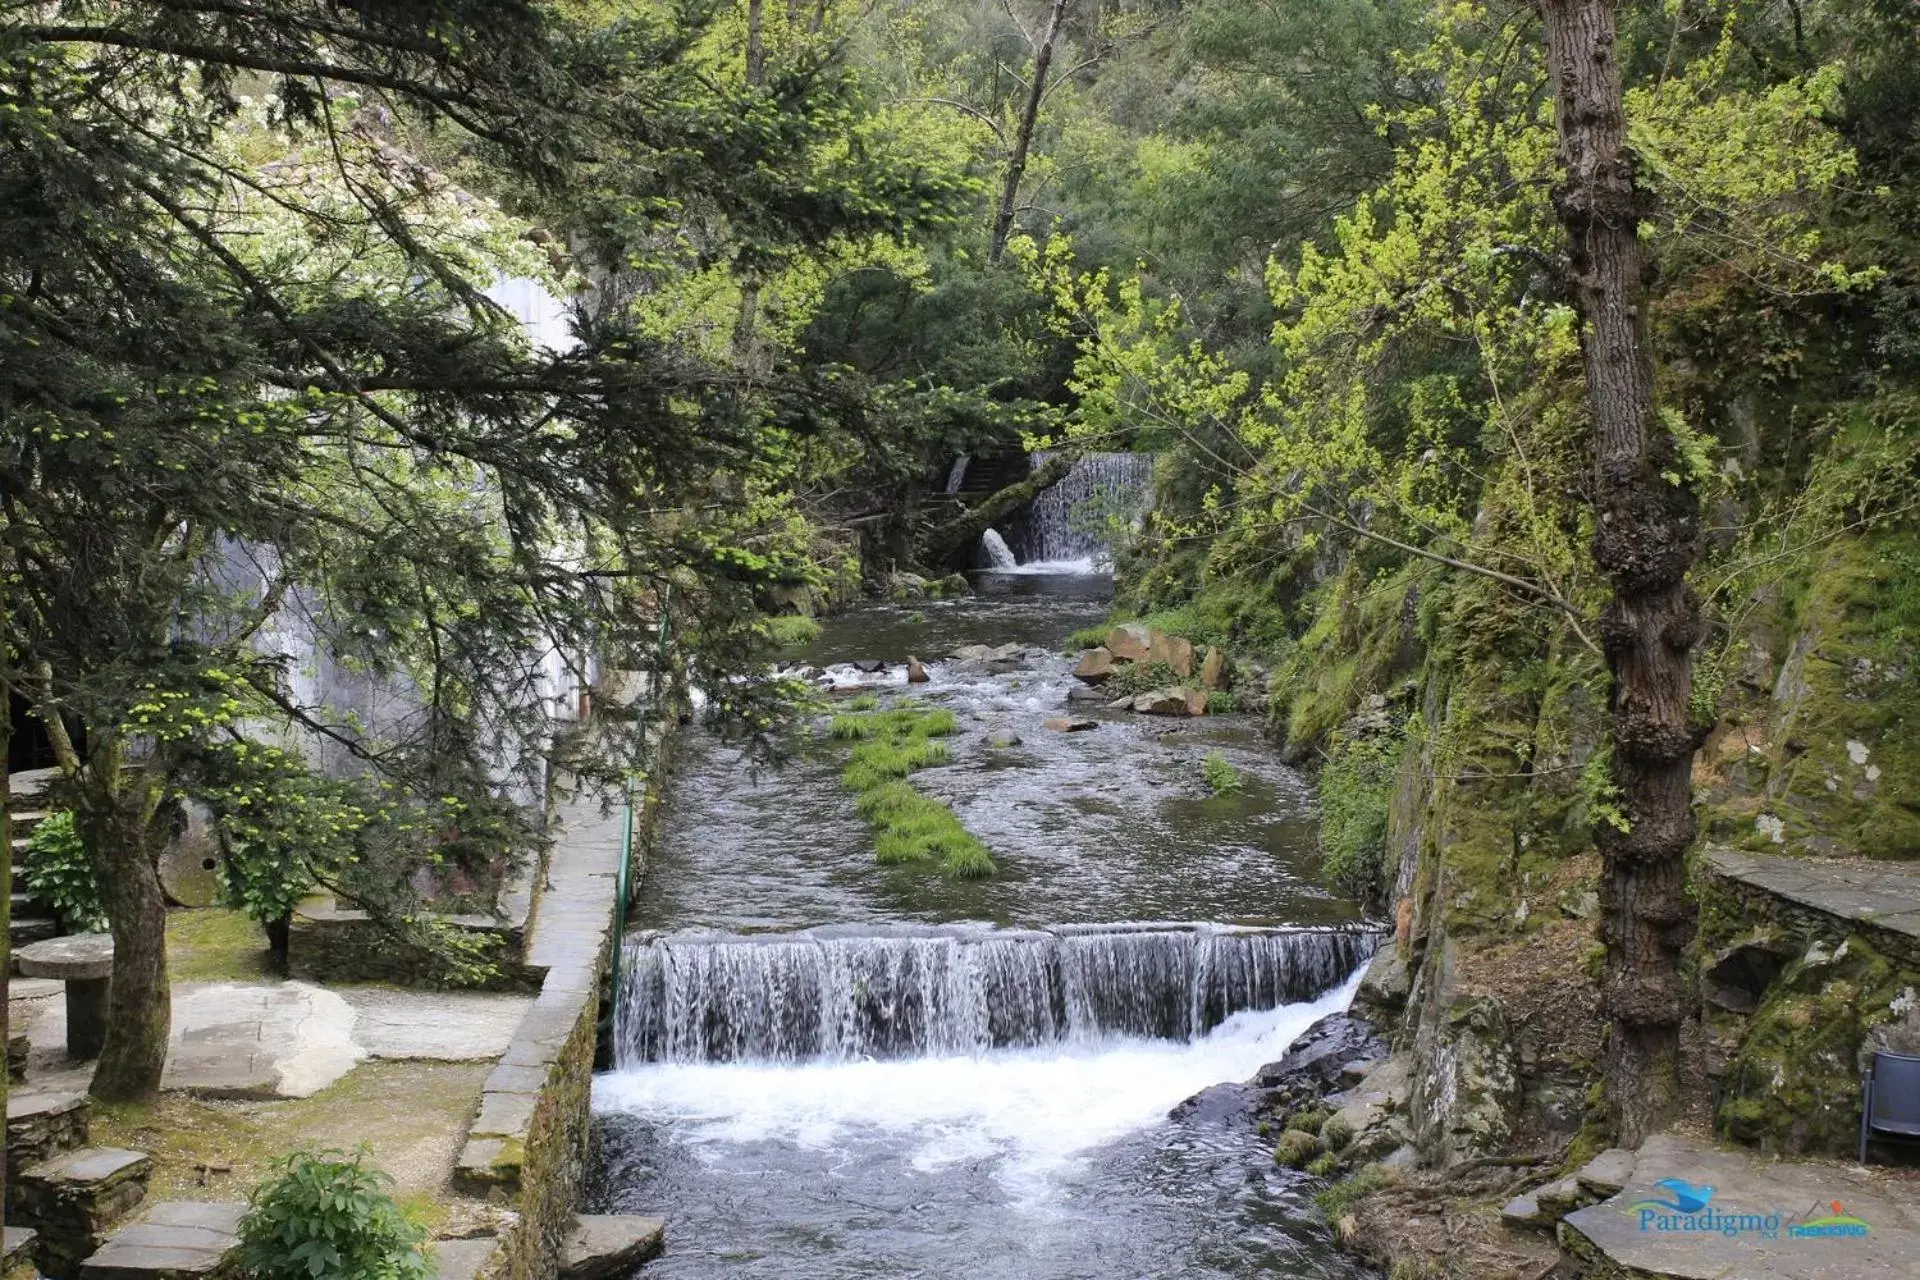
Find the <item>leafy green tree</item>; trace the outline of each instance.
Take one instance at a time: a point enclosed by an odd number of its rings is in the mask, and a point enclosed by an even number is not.
[[[680,586],[692,667],[705,674],[756,652],[754,589],[785,571],[780,512],[765,501],[773,459],[841,399],[788,368],[752,378],[656,326],[644,281],[702,254],[743,265],[834,238],[900,233],[938,215],[945,188],[843,144],[864,109],[854,84],[821,52],[749,86],[713,85],[699,65],[707,11],[639,6],[598,27],[536,3],[440,3],[345,10],[313,0],[76,4],[38,12],[0,39],[0,564],[8,597],[0,681],[29,700],[57,748],[62,790],[93,861],[116,944],[112,1007],[94,1093],[137,1098],[158,1087],[169,1023],[163,899],[154,866],[176,798],[204,787],[232,813],[319,804],[340,827],[309,872],[372,840],[431,855],[451,800],[468,806],[457,832],[483,859],[525,847],[526,821],[495,800],[541,773],[553,731],[548,653],[583,681],[588,653],[613,668],[644,667],[661,594]],[[591,290],[564,351],[534,345],[485,290],[535,257]],[[326,660],[419,710],[371,724],[313,695],[280,633],[291,624],[314,635]],[[377,805],[322,792],[305,768],[258,769],[256,751],[316,744],[367,780]],[[571,762],[587,777],[623,774],[632,746],[615,733],[600,756]],[[751,688],[728,703],[763,720]]]

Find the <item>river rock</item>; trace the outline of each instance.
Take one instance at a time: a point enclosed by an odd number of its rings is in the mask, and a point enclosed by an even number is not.
[[[632,1215],[579,1215],[564,1240],[561,1253],[559,1273],[563,1280],[611,1280],[632,1275],[640,1265],[661,1252],[665,1225],[662,1219]]]
[[[855,660],[851,665],[857,670],[870,674],[882,672],[888,670],[888,664],[885,660],[871,659]]]
[[[1110,679],[1118,669],[1115,658],[1111,651],[1103,646],[1084,651],[1072,674],[1075,678],[1089,685],[1099,685]]]
[[[1150,633],[1148,661],[1163,663],[1184,679],[1192,675],[1194,667],[1194,649],[1191,641],[1155,630]]]
[[[1384,1059],[1388,1046],[1371,1021],[1345,1013],[1336,1013],[1320,1019],[1296,1039],[1281,1059],[1262,1067],[1253,1078],[1253,1084],[1280,1095],[1278,1100],[1291,1105],[1323,1097],[1339,1084],[1348,1065]]]
[[[1144,714],[1175,717],[1187,717],[1194,714],[1187,698],[1187,691],[1177,688],[1163,688],[1138,696],[1132,703],[1133,710]]]
[[[1124,695],[1105,704],[1108,710],[1132,710],[1135,702],[1135,697],[1131,695]]]
[[[977,662],[989,661],[994,655],[994,647],[982,644],[968,644],[955,649],[950,656],[956,661]]]
[[[1090,719],[1054,717],[1044,721],[1043,727],[1053,731],[1068,733],[1088,731],[1098,729],[1098,722]]]
[[[1005,727],[998,727],[989,732],[986,739],[989,746],[1003,749],[1015,747],[1021,745],[1022,740],[1012,729]]]
[[[1217,646],[1209,648],[1200,670],[1200,684],[1208,690],[1218,690],[1224,688],[1226,670],[1225,652]]]
[[[1066,701],[1070,703],[1097,703],[1104,704],[1108,701],[1106,695],[1098,689],[1087,686],[1075,685],[1069,687],[1066,694]]]
[[[1201,717],[1207,714],[1210,703],[1210,696],[1205,690],[1195,689],[1184,690],[1188,711],[1188,715],[1194,717]]]
[[[917,657],[909,655],[907,662],[907,679],[909,683],[929,683],[930,677],[925,667]]]
[[[1132,662],[1145,660],[1150,652],[1152,632],[1144,623],[1128,623],[1115,627],[1109,634],[1105,647],[1115,659]]]

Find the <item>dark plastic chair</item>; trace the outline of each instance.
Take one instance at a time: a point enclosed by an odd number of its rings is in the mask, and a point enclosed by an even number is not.
[[[1866,1163],[1869,1140],[1877,1134],[1920,1139],[1920,1057],[1876,1051],[1870,1071],[1863,1077],[1862,1118],[1859,1143],[1859,1163]]]

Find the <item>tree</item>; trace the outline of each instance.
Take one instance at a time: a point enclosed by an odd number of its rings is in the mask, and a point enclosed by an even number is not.
[[[989,241],[989,262],[997,263],[1003,255],[1013,226],[1019,189],[1042,104],[1047,94],[1048,80],[1055,49],[1068,8],[1068,0],[1051,0],[1044,29],[1038,37],[1028,37],[1034,53],[1027,80],[1026,93],[1009,149],[999,200]]]
[[[179,796],[204,792],[231,809],[317,804],[347,865],[465,852],[484,861],[523,849],[530,836],[511,784],[536,782],[553,747],[549,653],[581,682],[589,652],[613,668],[642,665],[660,593],[676,583],[693,618],[683,633],[702,672],[755,652],[753,589],[785,572],[782,514],[761,504],[752,478],[840,398],[786,369],[752,381],[656,328],[633,278],[683,251],[743,262],[845,236],[897,234],[939,214],[942,189],[841,141],[864,107],[830,59],[809,59],[747,98],[707,80],[691,54],[707,33],[652,13],[600,30],[571,24],[549,5],[479,2],[347,10],[313,0],[72,4],[10,30],[0,49],[0,565],[8,590],[0,679],[45,724],[106,899],[115,949],[108,1037],[92,1086],[102,1098],[144,1097],[158,1086],[169,1031],[164,902],[154,867]],[[538,275],[556,236],[489,200],[489,192],[564,228],[598,286],[567,350],[536,348],[484,291],[501,271]],[[293,621],[366,686],[404,695],[415,711],[382,721],[355,715],[304,685],[282,634]],[[586,777],[621,777],[638,744],[615,733],[600,757],[569,762]],[[321,755],[344,769],[353,794],[314,787]],[[729,706],[763,717],[753,688],[728,689]]]
[[[1611,1020],[1605,1075],[1621,1144],[1634,1147],[1680,1109],[1679,1034],[1686,1007],[1680,963],[1696,914],[1686,894],[1684,858],[1696,834],[1690,762],[1706,730],[1692,723],[1692,650],[1703,635],[1699,602],[1687,581],[1700,538],[1698,498],[1673,437],[1657,413],[1648,315],[1651,269],[1641,242],[1653,197],[1639,182],[1629,143],[1613,0],[1540,0],[1564,174],[1553,201],[1568,242],[1593,436],[1595,529],[1592,557],[1613,588],[1598,625],[1612,684],[1610,710],[1614,776],[1625,821],[1599,824],[1595,836],[1603,858],[1601,895],[1608,968],[1604,997]]]

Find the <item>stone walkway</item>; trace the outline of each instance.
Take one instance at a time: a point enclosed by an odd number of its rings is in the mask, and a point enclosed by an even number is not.
[[[533,999],[530,995],[418,991],[368,986],[325,988],[297,981],[273,983],[180,984],[174,992],[173,1043],[163,1088],[214,1098],[261,1099],[307,1097],[338,1081],[359,1062],[369,1058],[454,1062],[493,1059],[504,1053]],[[65,1007],[57,984],[41,984],[13,1003],[30,1036],[29,1076],[37,1090],[85,1091],[93,1064],[70,1062],[65,1053]]]
[[[1677,1280],[1910,1280],[1920,1273],[1920,1182],[1902,1179],[1896,1172],[1834,1163],[1776,1160],[1717,1148],[1675,1135],[1657,1135],[1641,1147],[1623,1189],[1602,1202],[1567,1214],[1559,1228],[1562,1245],[1584,1262],[1588,1274],[1671,1277]]]
[[[1719,874],[1737,882],[1825,914],[1870,925],[1920,940],[1920,872],[1904,868],[1905,864],[1867,864],[1752,854],[1721,848],[1709,848],[1705,860]]]

